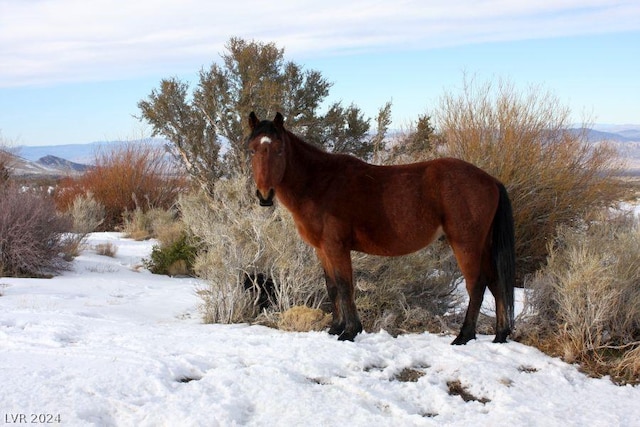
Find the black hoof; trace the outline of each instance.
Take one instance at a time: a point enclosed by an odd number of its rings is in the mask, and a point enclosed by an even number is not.
[[[331,335],[342,335],[345,330],[345,324],[332,324],[328,332]]]
[[[471,336],[465,336],[461,334],[450,344],[453,345],[466,345],[467,342],[471,340],[476,338],[475,334]]]
[[[353,333],[343,332],[338,338],[339,341],[349,341],[353,342],[357,333]]]
[[[361,322],[358,319],[355,324],[347,326],[342,334],[341,333],[337,340],[344,341],[354,341],[354,338],[363,330]]]
[[[498,332],[495,337],[493,341],[493,343],[505,343],[507,342],[507,338],[510,332],[509,331],[506,331],[502,332]]]

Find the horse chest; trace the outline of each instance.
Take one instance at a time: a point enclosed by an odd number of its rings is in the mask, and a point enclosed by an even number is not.
[[[320,247],[322,239],[321,230],[321,226],[315,221],[301,221],[297,219],[294,219],[298,233],[305,242],[316,248]]]

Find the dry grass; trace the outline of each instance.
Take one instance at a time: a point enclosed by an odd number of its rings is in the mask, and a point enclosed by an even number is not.
[[[95,245],[94,248],[95,252],[100,255],[105,256],[111,257],[114,258],[117,252],[117,246],[113,245],[114,244],[107,242],[109,243],[103,243]]]
[[[315,309],[304,306],[295,306],[281,313],[277,322],[277,327],[282,330],[300,332],[321,331],[329,327],[331,320],[331,315],[320,309]]]
[[[533,294],[527,308],[530,316],[522,326],[524,341],[536,344],[549,353],[558,355],[570,363],[578,362],[589,372],[595,375],[611,374],[616,380],[623,382],[638,382],[640,335],[640,222],[626,218],[602,218],[586,227],[578,228],[561,228],[554,245],[549,245],[549,255],[547,265],[531,280]]]
[[[146,210],[137,207],[134,211],[123,213],[123,223],[121,229],[125,237],[140,241],[152,238],[157,238],[162,244],[168,246],[174,243],[181,238],[185,228],[183,223],[177,220],[175,211],[171,209],[154,208]]]

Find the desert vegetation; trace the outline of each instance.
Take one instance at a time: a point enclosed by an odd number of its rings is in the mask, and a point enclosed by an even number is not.
[[[66,237],[71,228],[71,223],[68,217],[61,215],[57,212],[52,198],[47,193],[25,191],[9,182],[0,186],[0,276],[33,277],[45,277],[58,272],[66,268],[67,264],[64,258],[59,255],[66,252],[69,247]]]
[[[131,143],[121,147],[96,153],[95,166],[78,178],[70,177],[63,179],[58,185],[54,196],[59,209],[66,212],[71,209],[77,198],[90,196],[104,208],[104,216],[97,225],[97,230],[111,230],[123,226],[126,219],[136,211],[146,212],[155,208],[168,209],[173,205],[178,194],[185,190],[187,185],[185,178],[175,170],[175,166],[166,161],[164,148],[145,144],[135,144]]]
[[[165,151],[133,143],[118,151],[97,154],[96,167],[78,178],[63,179],[52,197],[16,190],[0,157],[0,274],[30,275],[64,268],[54,253],[74,235],[76,248],[86,234],[96,230],[119,230],[136,239],[156,238],[158,242],[145,266],[157,274],[196,275],[207,284],[198,290],[204,322],[252,322],[290,330],[323,329],[328,309],[323,273],[312,249],[299,238],[290,214],[280,205],[265,209],[257,204],[244,145],[248,131],[244,124],[250,111],[255,110],[259,117],[270,117],[282,111],[288,128],[310,142],[332,152],[348,153],[378,164],[396,164],[452,155],[475,164],[504,182],[511,196],[516,225],[518,285],[526,289],[526,308],[516,323],[514,338],[581,365],[593,375],[609,374],[618,382],[637,382],[640,375],[640,254],[637,218],[620,218],[612,214],[618,201],[629,197],[631,186],[620,184],[617,175],[623,166],[614,150],[606,144],[589,144],[583,131],[571,129],[570,111],[551,93],[537,86],[522,90],[507,81],[480,82],[464,77],[461,90],[445,92],[430,114],[422,114],[401,133],[389,134],[392,103],[381,106],[376,117],[366,118],[357,105],[327,101],[331,85],[319,72],[285,60],[284,51],[273,44],[231,38],[221,61],[201,71],[195,88],[175,78],[165,79],[139,104],[141,120],[151,125],[154,135],[167,138],[169,154],[179,164],[168,162]],[[407,257],[387,258],[353,253],[357,305],[366,331],[411,332],[453,332],[459,328],[460,273],[445,239]],[[19,256],[29,253],[14,236],[50,244],[25,267]],[[21,223],[25,205],[33,204],[34,222]],[[51,232],[51,236],[25,233],[21,226]],[[111,248],[95,248],[109,255]],[[40,266],[35,259],[49,259]]]
[[[513,205],[516,228],[516,249],[520,279],[535,271],[545,262],[548,245],[559,226],[576,225],[589,220],[591,215],[619,203],[625,191],[618,178],[622,165],[615,151],[606,144],[595,145],[587,143],[585,123],[581,129],[572,129],[570,111],[550,92],[540,87],[533,86],[525,90],[517,90],[510,81],[481,82],[465,77],[461,92],[446,92],[441,98],[435,116],[443,143],[441,154],[469,161],[501,180],[506,185]]]

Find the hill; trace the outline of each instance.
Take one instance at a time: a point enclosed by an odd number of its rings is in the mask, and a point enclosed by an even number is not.
[[[77,172],[82,173],[91,168],[91,166],[84,164],[77,163],[55,156],[51,155],[47,155],[37,160],[36,163],[48,168],[55,170],[64,171],[68,171],[72,173]]]

